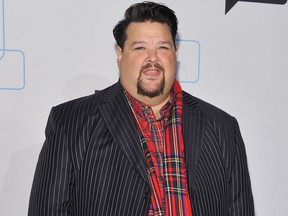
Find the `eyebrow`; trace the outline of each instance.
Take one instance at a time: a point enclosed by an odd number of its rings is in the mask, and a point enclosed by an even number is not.
[[[174,46],[172,45],[174,44],[169,41],[160,41],[159,44],[163,45],[167,44],[171,46]]]
[[[169,48],[169,49],[174,47],[174,44],[172,42],[168,41],[161,41],[156,44],[161,47],[161,46]]]
[[[134,41],[132,44],[132,46],[137,45],[147,44],[147,42],[143,41]]]
[[[139,45],[147,44],[147,42],[143,41],[134,41],[133,43],[132,41],[132,46]],[[157,43],[157,44],[162,45],[169,44],[167,45],[173,46],[173,44],[169,41],[160,41],[158,42]]]

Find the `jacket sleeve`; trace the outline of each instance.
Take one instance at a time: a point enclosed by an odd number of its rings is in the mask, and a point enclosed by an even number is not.
[[[231,197],[229,211],[229,216],[255,216],[254,209],[254,205],[249,174],[248,168],[247,161],[246,153],[244,144],[237,121],[236,120],[235,135],[235,144],[236,142],[235,148],[234,165],[231,177],[230,176],[231,184]]]
[[[70,193],[72,185],[72,167],[69,158],[69,152],[67,140],[65,137],[65,133],[58,120],[57,115],[52,108],[46,128],[46,139],[40,153],[34,177],[29,204],[28,216],[66,216],[71,215],[70,203]]]

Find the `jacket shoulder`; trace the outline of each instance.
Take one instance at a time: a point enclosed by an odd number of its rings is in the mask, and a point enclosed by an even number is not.
[[[106,98],[108,98],[112,101],[111,97],[113,98],[119,92],[117,91],[119,88],[118,83],[115,84],[110,86],[102,90],[96,90],[93,94],[86,96],[74,99],[70,101],[68,101],[53,107],[52,110],[55,112],[60,113],[65,116],[66,115],[72,115],[77,113],[80,112],[83,114],[88,114],[93,111],[95,112],[99,106],[100,105],[106,101]]]
[[[188,106],[192,106],[195,109],[197,109],[204,114],[207,120],[215,123],[219,123],[232,124],[234,125],[236,120],[233,116],[229,114],[225,111],[205,101],[186,92],[183,92],[183,96],[184,104],[188,104]]]
[[[106,88],[102,90],[96,90],[94,94],[93,94],[68,101],[53,107],[51,110],[48,121],[52,121],[56,124],[64,125],[64,127],[69,127],[70,124],[77,122],[77,125],[80,126],[86,122],[91,116],[96,116],[99,112],[99,106],[104,103],[107,103],[107,101],[113,101],[113,97],[115,97],[120,89],[121,89],[118,83],[113,85]]]
[[[75,115],[80,114],[84,115],[89,113],[92,107],[96,108],[98,105],[100,100],[99,99],[99,91],[95,91],[95,93],[90,95],[71,100],[55,106],[52,108],[51,113],[55,116],[57,115],[60,119],[70,118]]]

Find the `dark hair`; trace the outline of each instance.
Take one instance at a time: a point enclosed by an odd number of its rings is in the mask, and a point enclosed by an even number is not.
[[[131,22],[143,22],[147,21],[163,23],[169,26],[173,41],[176,47],[176,37],[178,26],[178,21],[176,16],[173,10],[162,4],[158,4],[153,2],[144,1],[146,2],[138,3],[134,4],[127,9],[123,19],[117,23],[113,30],[113,34],[115,39],[117,43],[123,51],[125,41],[127,40],[126,30],[128,26]]]

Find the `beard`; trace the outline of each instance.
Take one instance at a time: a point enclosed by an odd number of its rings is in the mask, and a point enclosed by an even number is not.
[[[164,68],[160,65],[157,63],[153,64],[149,63],[141,68],[139,78],[138,76],[137,83],[137,93],[141,95],[150,97],[151,98],[161,95],[163,92],[165,87],[165,83]],[[143,79],[142,78],[143,71],[151,67],[154,67],[161,71],[162,75],[162,77],[159,84],[156,88],[150,89],[150,87],[145,85],[145,83]]]

